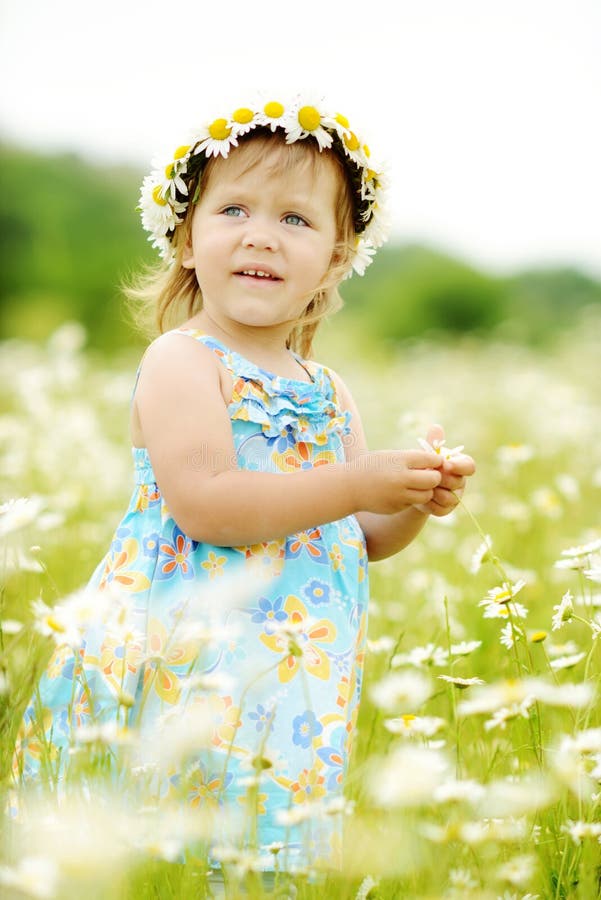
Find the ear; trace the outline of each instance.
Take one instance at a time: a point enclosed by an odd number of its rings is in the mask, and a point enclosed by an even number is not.
[[[181,263],[182,267],[188,269],[195,269],[195,263],[191,237],[188,237],[185,242],[182,252]]]

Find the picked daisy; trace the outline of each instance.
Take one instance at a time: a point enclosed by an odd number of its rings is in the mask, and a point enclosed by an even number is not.
[[[454,448],[449,448],[445,447],[446,439],[439,440],[435,439],[430,443],[424,439],[418,438],[418,442],[423,450],[430,452],[433,452],[443,457],[443,459],[448,460],[461,454],[464,448],[464,445],[460,445]]]

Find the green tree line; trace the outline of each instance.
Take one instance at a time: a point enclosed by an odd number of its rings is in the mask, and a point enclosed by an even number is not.
[[[43,339],[64,319],[77,318],[87,327],[90,345],[102,349],[125,347],[133,339],[119,286],[155,256],[142,230],[136,209],[143,172],[136,169],[95,165],[73,154],[46,155],[6,144],[0,150],[0,338],[15,336]],[[502,327],[509,337],[531,343],[545,342],[574,319],[583,307],[601,302],[601,283],[575,267],[547,268],[517,272],[509,276],[493,275],[433,247],[389,243],[380,251],[365,276],[345,282],[341,291],[346,306],[343,321],[355,323],[367,337],[392,343],[416,336],[476,332],[483,334]]]

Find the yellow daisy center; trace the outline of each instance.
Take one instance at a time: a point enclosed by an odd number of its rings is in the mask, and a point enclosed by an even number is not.
[[[375,178],[377,173],[374,170],[368,169],[365,176],[367,180],[371,180]]]
[[[360,145],[358,139],[352,131],[349,136],[344,136],[344,141],[346,145],[349,150],[354,151],[358,149]]]
[[[188,152],[190,148],[190,145],[182,145],[177,148],[174,154],[174,160],[182,159]]]
[[[311,106],[303,106],[298,113],[298,120],[302,128],[307,131],[314,131],[319,127],[321,119],[320,114],[316,108]]]
[[[546,631],[536,631],[531,636],[531,642],[536,643],[544,641],[548,636]]]
[[[54,631],[61,633],[65,632],[65,628],[53,615],[49,615],[46,620],[47,625]]]
[[[340,124],[345,128],[349,128],[349,122],[347,118],[343,115],[339,113],[335,116],[336,121]]]
[[[252,121],[254,115],[253,111],[247,108],[239,108],[234,112],[232,116],[232,120],[240,124],[247,124]]]
[[[264,107],[264,112],[268,117],[273,118],[279,118],[283,115],[284,111],[284,106],[280,103],[276,101],[269,101]]]
[[[412,714],[405,714],[401,716],[401,717],[405,725],[408,725],[416,719],[416,716]]]
[[[366,156],[369,158],[370,154],[370,150],[368,145],[366,144],[363,145],[363,150]]]
[[[167,205],[167,201],[162,195],[162,185],[158,185],[153,189],[152,194],[153,200],[159,205],[163,206]]]
[[[223,118],[219,118],[213,121],[208,129],[211,138],[215,140],[225,140],[231,135],[231,129],[227,125],[227,120]]]

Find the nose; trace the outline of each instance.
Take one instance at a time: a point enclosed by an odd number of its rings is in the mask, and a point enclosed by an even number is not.
[[[265,217],[254,216],[249,219],[242,240],[242,246],[246,248],[263,249],[275,251],[279,248],[279,243],[275,223],[267,221]]]

